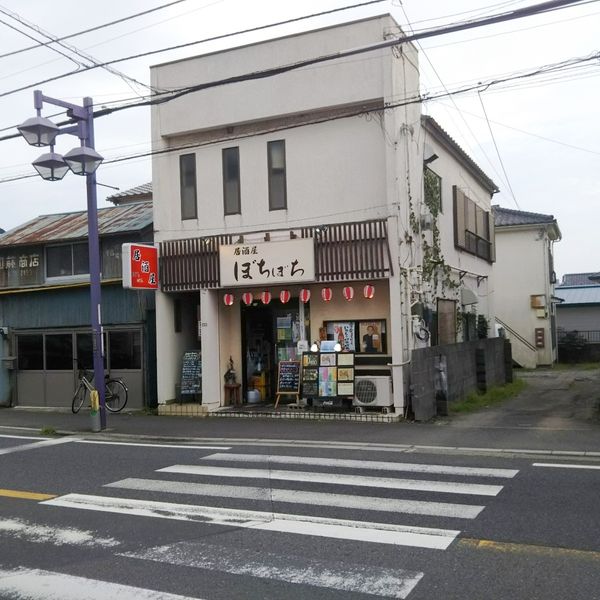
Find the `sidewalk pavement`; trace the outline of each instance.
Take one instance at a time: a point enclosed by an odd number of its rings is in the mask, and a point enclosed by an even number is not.
[[[66,411],[15,407],[0,409],[0,434],[38,435],[44,430],[53,430],[62,435],[77,435],[99,440],[110,439],[165,442],[169,441],[188,442],[223,439],[288,441],[354,443],[381,445],[389,444],[442,451],[451,449],[492,450],[510,452],[523,451],[585,454],[600,460],[600,369],[591,371],[550,369],[515,374],[526,380],[527,386],[518,396],[500,405],[463,416],[441,417],[429,423],[395,422],[370,423],[332,420],[296,420],[260,418],[154,416],[137,412],[107,415],[107,428],[99,433],[92,433],[91,417],[84,410],[76,415]]]

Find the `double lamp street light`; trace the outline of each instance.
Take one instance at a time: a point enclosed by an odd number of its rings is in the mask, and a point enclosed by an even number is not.
[[[104,158],[94,150],[93,103],[91,98],[84,98],[82,106],[42,95],[42,91],[36,90],[34,94],[34,105],[37,115],[25,121],[18,129],[29,144],[38,147],[50,146],[50,152],[42,155],[32,163],[36,170],[43,179],[53,181],[61,180],[69,170],[78,175],[86,176],[90,288],[93,364],[99,403],[100,429],[106,428],[106,418],[104,381],[103,340],[101,322],[101,301],[100,258],[97,207],[96,179],[95,172]],[[74,124],[60,127],[48,119],[40,116],[44,103],[64,108]],[[54,152],[54,142],[58,134],[69,134],[77,136],[81,142],[80,146],[69,151],[64,156]]]

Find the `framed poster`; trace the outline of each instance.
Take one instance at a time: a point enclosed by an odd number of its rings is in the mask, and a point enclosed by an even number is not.
[[[324,353],[320,354],[320,365],[323,366],[335,366],[336,364],[336,353],[332,352],[331,353],[327,352],[329,353]]]
[[[384,353],[386,350],[386,338],[385,340],[386,329],[384,320],[369,320],[367,321],[359,321],[359,329],[360,351],[364,353]]]
[[[327,339],[335,341],[339,343],[343,351],[356,351],[356,321],[342,321],[338,322],[326,322]]]
[[[338,381],[337,388],[337,394],[341,396],[354,396],[354,382],[344,382]]]
[[[350,367],[338,367],[337,377],[338,381],[354,381],[354,368]]]

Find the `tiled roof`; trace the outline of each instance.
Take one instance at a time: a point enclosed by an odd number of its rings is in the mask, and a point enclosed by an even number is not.
[[[40,216],[3,234],[0,238],[0,246],[9,246],[53,242],[67,240],[85,239],[88,235],[87,211],[64,213]],[[98,209],[98,223],[100,236],[139,231],[151,226],[153,222],[153,209],[151,201],[145,201]]]
[[[600,285],[594,286],[557,287],[555,290],[555,295],[565,301],[558,305],[559,307],[571,305],[592,304],[600,304]]]
[[[474,177],[480,181],[491,195],[499,191],[498,187],[448,133],[431,116],[425,115],[421,115],[421,124],[442,144],[469,170]]]
[[[511,209],[503,208],[498,205],[494,205],[493,207],[495,227],[528,225],[551,224],[556,222],[554,216],[544,214]]]
[[[563,275],[562,281],[560,286],[600,286],[600,272],[589,272],[585,273],[577,273],[567,274]],[[596,280],[590,279],[592,277],[597,278]]]
[[[118,204],[124,199],[131,200],[136,198],[141,199],[152,199],[152,183],[149,182],[138,186],[112,195],[107,197],[106,200],[113,203]]]

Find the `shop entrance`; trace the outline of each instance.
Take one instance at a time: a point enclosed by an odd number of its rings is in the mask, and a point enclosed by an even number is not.
[[[241,322],[242,330],[242,364],[243,377],[242,386],[244,402],[267,402],[274,403],[277,389],[277,377],[279,360],[297,360],[297,343],[301,337],[301,327],[298,298],[296,298],[283,305],[266,305],[256,302],[249,306],[242,306]]]

